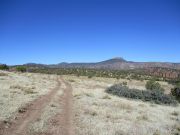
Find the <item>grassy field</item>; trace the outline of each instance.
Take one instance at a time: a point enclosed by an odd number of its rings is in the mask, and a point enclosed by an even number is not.
[[[16,120],[17,113],[24,113],[23,107],[29,103],[33,103],[35,107],[40,107],[39,110],[27,110],[27,113],[31,112],[29,118],[24,118],[27,123],[27,135],[36,135],[48,133],[52,130],[52,135],[59,134],[55,131],[64,126],[67,131],[70,127],[75,135],[178,135],[180,132],[180,106],[172,106],[155,104],[138,100],[128,99],[112,95],[105,92],[107,88],[115,84],[126,82],[128,87],[133,89],[146,90],[145,87],[146,81],[142,81],[121,79],[104,78],[92,77],[94,78],[71,76],[67,75],[63,76],[34,73],[23,73],[0,71],[0,122],[4,122],[6,123],[10,120]],[[165,82],[159,82],[164,89],[166,94],[168,94],[173,86]],[[67,89],[72,89],[72,97],[66,95]],[[23,119],[18,121],[20,128],[24,123]],[[73,122],[72,126],[66,122],[66,120],[71,121],[71,118]],[[53,91],[55,87],[54,95],[48,93]],[[69,103],[72,99],[72,109]],[[58,82],[58,77],[60,85],[57,88]],[[62,120],[57,121],[57,118],[62,118]],[[40,99],[45,96],[43,100],[43,103]],[[36,99],[39,99],[36,104]],[[72,117],[69,116],[71,113]],[[57,124],[59,121],[60,125]],[[66,115],[68,112],[68,117]],[[25,131],[17,130],[23,132]],[[66,111],[62,110],[66,109]],[[12,133],[14,133],[12,129]]]
[[[119,83],[126,81],[129,87],[139,89],[145,89],[145,81],[123,80],[100,78],[93,78],[89,79],[86,77],[64,76],[65,79],[70,82],[73,88],[74,104],[75,117],[76,127],[76,134],[79,135],[174,135],[180,131],[180,107],[178,106],[176,107],[160,105],[148,103],[136,100],[128,100],[128,99],[110,95],[105,92],[106,88],[114,84]],[[172,86],[164,82],[160,82],[165,89],[165,93],[169,93]]]
[[[32,74],[30,73],[17,73],[1,71],[0,80],[0,121],[6,120],[16,113],[18,111],[16,110],[22,107],[22,106],[34,100],[40,96],[45,94],[56,85],[56,81],[55,80],[57,77],[53,75]]]

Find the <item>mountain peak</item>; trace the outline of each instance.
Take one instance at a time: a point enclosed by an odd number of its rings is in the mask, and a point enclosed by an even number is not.
[[[104,61],[103,61],[99,63],[110,64],[117,63],[128,62],[126,60],[121,57],[117,57]]]
[[[127,61],[122,57],[115,57],[110,60],[116,60],[123,61]]]

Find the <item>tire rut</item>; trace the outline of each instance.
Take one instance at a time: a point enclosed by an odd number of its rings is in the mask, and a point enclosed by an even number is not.
[[[13,120],[9,122],[8,123],[4,122],[0,124],[0,135],[27,135],[28,133],[27,129],[28,129],[29,124],[38,119],[41,114],[42,113],[44,108],[50,103],[52,99],[56,94],[60,88],[61,84],[61,79],[57,79],[58,84],[57,85],[54,89],[52,89],[49,93],[45,95],[40,97],[32,102],[33,103],[28,104],[24,107],[23,108],[21,113],[18,113],[14,120]],[[7,126],[8,124],[8,128]]]
[[[59,103],[61,104],[62,108],[62,112],[61,112],[54,117],[49,121],[51,126],[50,130],[46,133],[43,135],[74,135],[73,120],[73,114],[72,110],[73,103],[72,98],[73,100],[72,92],[72,88],[70,84],[66,82],[62,79],[62,83],[64,83],[66,87],[64,90],[63,94],[59,99]]]

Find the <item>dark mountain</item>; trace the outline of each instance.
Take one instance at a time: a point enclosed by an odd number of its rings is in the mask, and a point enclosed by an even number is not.
[[[29,63],[22,65],[25,66],[33,68],[48,68],[50,66],[48,65],[42,64],[32,63]]]
[[[126,61],[125,59],[118,57],[117,58],[113,58],[105,61],[94,63],[68,63],[64,62],[62,63],[49,65],[39,64],[31,63],[25,64],[26,66],[40,68],[40,67],[47,68],[85,68],[102,69],[108,69],[121,70],[136,69],[140,69],[156,67],[166,68],[175,69],[180,69],[180,63],[161,62],[138,62]]]
[[[105,64],[113,64],[117,62],[128,62],[126,60],[120,57],[116,57],[114,58],[100,62],[98,63]]]

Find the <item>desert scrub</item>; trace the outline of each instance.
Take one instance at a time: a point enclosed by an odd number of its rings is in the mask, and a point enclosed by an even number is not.
[[[145,86],[147,90],[157,90],[164,91],[164,90],[159,83],[154,80],[151,80],[147,81],[147,82]]]
[[[70,82],[75,82],[75,80],[71,79],[67,80]]]
[[[180,114],[176,111],[175,111],[171,113],[171,115],[176,116],[178,116]]]
[[[22,91],[23,92],[25,93],[23,94],[33,94],[38,93],[32,90],[36,88],[34,86],[32,87],[26,87],[18,85],[13,85],[9,87],[11,88],[9,89],[16,89],[17,91],[17,89]]]
[[[88,97],[93,97],[95,96],[91,93],[86,93],[84,94]]]
[[[139,121],[148,121],[149,120],[147,115],[140,115],[142,116],[138,116],[136,119]]]
[[[120,97],[125,97],[130,99],[134,99],[141,100],[146,102],[150,102],[158,104],[173,105],[177,105],[177,101],[175,100],[173,96],[167,95],[162,92],[157,90],[158,91],[149,91],[134,89],[129,89],[128,87],[124,86],[120,85],[122,84],[117,84],[112,86],[107,89],[106,90],[107,93],[119,96]]]
[[[98,115],[96,111],[92,110],[86,109],[84,113],[92,116],[97,116]]]
[[[104,99],[110,99],[112,98],[108,95],[105,95],[101,98]]]
[[[0,73],[0,76],[8,76],[8,74],[6,73]]]
[[[9,89],[20,89],[20,90],[24,88],[25,87],[23,87],[19,85],[13,85],[9,87],[11,88]]]
[[[16,69],[16,71],[21,72],[26,72],[27,71],[26,67],[22,66],[17,66]]]
[[[177,87],[171,90],[171,94],[180,102],[180,87]]]
[[[0,64],[0,70],[9,70],[9,68],[6,64],[2,64],[1,66]]]

